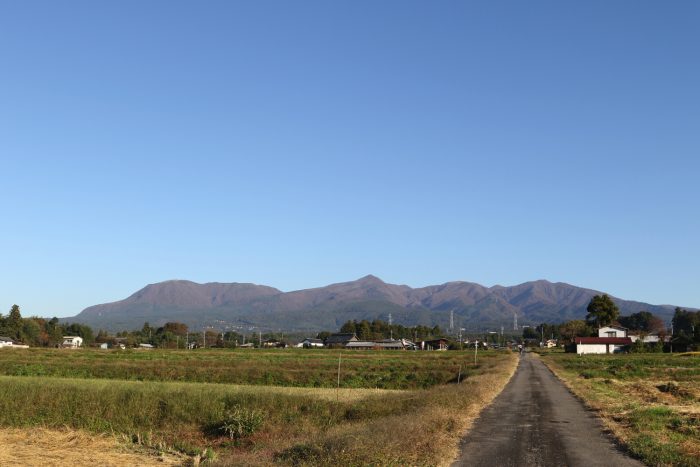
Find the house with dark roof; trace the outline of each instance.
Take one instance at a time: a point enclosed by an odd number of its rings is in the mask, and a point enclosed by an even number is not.
[[[321,348],[325,345],[322,339],[314,338],[306,338],[305,340],[301,342],[301,347],[308,348]]]
[[[335,333],[327,337],[325,341],[325,346],[331,348],[345,347],[349,342],[355,342],[360,341],[354,333]]]
[[[0,336],[0,347],[9,347],[14,345],[15,344],[14,340],[8,337],[2,336]]]

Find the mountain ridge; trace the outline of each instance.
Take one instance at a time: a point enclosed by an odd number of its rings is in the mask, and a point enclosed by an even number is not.
[[[68,322],[77,322],[112,331],[139,328],[146,321],[158,327],[168,321],[182,321],[194,330],[205,327],[298,331],[333,330],[349,319],[387,319],[390,312],[395,323],[410,325],[418,324],[448,326],[450,312],[454,313],[455,326],[473,330],[504,327],[511,330],[515,315],[520,325],[581,319],[586,315],[585,308],[592,297],[602,292],[561,282],[552,282],[541,279],[511,286],[496,285],[488,287],[473,282],[456,281],[416,288],[388,283],[371,274],[355,280],[330,284],[326,286],[285,292],[273,287],[250,283],[195,282],[186,280],[170,280],[149,284],[122,300],[88,307],[75,316],[61,319]],[[611,295],[624,315],[644,310],[652,312],[668,322],[673,314],[674,305],[657,305],[616,298]]]

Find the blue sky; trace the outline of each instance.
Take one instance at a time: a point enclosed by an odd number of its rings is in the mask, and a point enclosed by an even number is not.
[[[507,285],[543,278],[603,290],[625,299],[700,307],[700,28],[700,3],[693,1],[538,1],[428,2],[355,0],[343,2],[230,1],[8,2],[0,3],[0,213],[0,312],[18,302],[25,315],[70,316],[90,305],[121,299],[148,283],[177,278],[199,281],[255,282],[290,290],[350,280],[372,273],[390,282],[421,286],[455,280]]]

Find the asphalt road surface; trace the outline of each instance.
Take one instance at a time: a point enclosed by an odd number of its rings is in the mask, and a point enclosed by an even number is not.
[[[453,466],[570,466],[642,466],[643,464],[623,454],[604,433],[599,420],[583,406],[545,366],[537,357],[524,353],[515,374],[504,390],[481,415],[462,443],[460,456]]]

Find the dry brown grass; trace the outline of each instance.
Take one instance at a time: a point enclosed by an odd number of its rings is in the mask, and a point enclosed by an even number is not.
[[[285,463],[297,465],[366,465],[371,458],[371,465],[449,465],[458,454],[460,441],[483,409],[500,393],[512,376],[517,366],[517,357],[513,355],[488,372],[471,377],[462,383],[443,386],[421,391],[411,391],[410,397],[417,401],[412,408],[373,420],[334,426],[313,436],[304,446],[307,453],[295,459],[287,458]],[[259,460],[246,459],[245,464],[265,464]]]
[[[74,430],[53,430],[42,428],[0,428],[0,465],[45,466],[84,465],[117,466],[165,466],[182,465],[186,463],[186,458],[169,454],[165,455],[147,451],[136,446],[122,443],[110,436],[100,436]]]
[[[569,370],[557,360],[545,358],[544,362],[570,390],[589,407],[595,410],[604,426],[622,444],[648,464],[666,466],[684,465],[693,466],[700,465],[700,437],[697,430],[700,411],[700,390],[695,381],[686,381],[674,382],[675,391],[665,391],[659,390],[669,381],[650,378],[640,378],[620,380],[611,376],[607,378],[597,377],[582,378],[577,372]],[[673,418],[682,430],[688,430],[682,436],[664,421],[659,427],[651,411],[658,409]],[[668,453],[654,457],[653,453],[669,446]],[[640,446],[640,435],[646,436],[653,441],[644,441],[645,445]],[[641,413],[645,413],[641,428],[638,419]]]

